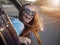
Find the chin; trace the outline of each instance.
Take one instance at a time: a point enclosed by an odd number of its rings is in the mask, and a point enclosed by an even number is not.
[[[26,21],[26,23],[29,23],[31,21]]]

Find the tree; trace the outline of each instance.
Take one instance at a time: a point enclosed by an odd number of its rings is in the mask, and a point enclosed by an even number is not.
[[[0,3],[5,4],[9,4],[9,0],[0,0]]]

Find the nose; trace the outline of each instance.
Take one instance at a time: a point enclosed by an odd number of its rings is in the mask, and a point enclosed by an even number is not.
[[[28,16],[27,14],[27,17],[31,17],[30,13]]]
[[[32,17],[30,13],[29,15],[25,15],[29,18],[31,18]]]

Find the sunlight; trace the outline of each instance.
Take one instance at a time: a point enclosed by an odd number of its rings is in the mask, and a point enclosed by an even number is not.
[[[51,3],[50,4],[55,7],[58,7],[59,5],[59,0],[51,0]]]
[[[28,1],[35,2],[37,0],[26,0]]]

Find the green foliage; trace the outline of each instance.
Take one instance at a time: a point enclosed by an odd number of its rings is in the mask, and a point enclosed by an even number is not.
[[[9,1],[7,0],[0,0],[0,3],[5,4],[9,4]]]

